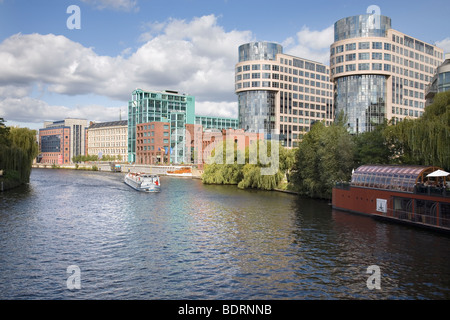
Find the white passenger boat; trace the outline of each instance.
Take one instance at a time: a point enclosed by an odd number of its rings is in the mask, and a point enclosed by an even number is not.
[[[151,174],[141,173],[128,173],[124,179],[124,183],[128,185],[134,189],[138,191],[147,192],[158,192],[161,190],[161,186],[159,176]]]

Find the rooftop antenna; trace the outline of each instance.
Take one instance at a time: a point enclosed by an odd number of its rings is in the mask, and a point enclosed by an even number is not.
[[[119,120],[122,121],[121,113],[121,109],[120,107],[119,116]]]

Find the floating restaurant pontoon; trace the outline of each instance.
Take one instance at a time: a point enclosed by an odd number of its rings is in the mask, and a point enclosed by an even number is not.
[[[357,213],[404,223],[450,232],[450,174],[437,167],[414,166],[364,165],[353,171],[351,183],[339,183],[333,188],[332,205],[334,209]]]

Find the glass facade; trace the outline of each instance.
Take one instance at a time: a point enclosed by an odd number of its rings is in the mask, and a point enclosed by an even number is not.
[[[249,43],[239,46],[239,62],[258,60],[276,60],[276,55],[282,53],[282,46],[278,44],[274,43],[264,42],[253,42]]]
[[[41,152],[58,153],[61,151],[61,135],[46,135],[48,136],[43,136],[42,135],[40,144]]]
[[[275,105],[276,93],[272,91],[247,91],[238,93],[239,119],[240,127],[244,129],[245,131],[258,133],[263,128],[267,134],[275,133]]]
[[[235,90],[238,97],[239,117],[239,127],[249,132],[258,133],[265,132],[267,140],[275,135],[279,138],[282,145],[288,148],[297,147],[299,142],[310,129],[311,124],[317,121],[324,121],[327,125],[331,124],[334,118],[333,97],[333,86],[330,80],[330,70],[325,64],[282,53],[282,46],[274,43],[256,42],[239,46],[239,62],[235,67]]]
[[[172,151],[176,153],[171,160],[175,163],[183,162],[184,152],[184,148],[174,148],[179,139],[179,135],[184,133],[185,124],[195,124],[195,99],[193,96],[183,95],[173,91],[155,92],[148,92],[138,89],[132,92],[132,99],[129,103],[128,108],[128,162],[136,162],[136,125],[151,122],[175,122],[175,126],[172,126],[173,130],[176,130],[174,140],[172,140]],[[175,129],[180,127],[181,125],[184,130]],[[182,151],[182,156],[179,155]]]
[[[438,92],[441,92],[450,91],[450,72],[443,72],[438,75],[439,80],[438,85]]]
[[[369,37],[386,37],[387,30],[391,29],[391,19],[388,17],[380,15],[374,15],[367,14],[363,15],[359,15],[345,18],[340,20],[335,23],[335,42],[343,40],[352,38]]]
[[[336,80],[336,96],[335,94],[336,116],[342,111],[347,115],[348,127],[350,133],[355,134],[373,130],[371,129],[375,126],[384,122],[386,111],[386,77],[381,75],[354,75],[356,76],[341,77]]]
[[[238,129],[239,127],[239,120],[235,118],[227,118],[208,116],[200,116],[196,115],[195,120],[195,124],[200,125],[205,129],[220,129],[218,130],[227,129]]]

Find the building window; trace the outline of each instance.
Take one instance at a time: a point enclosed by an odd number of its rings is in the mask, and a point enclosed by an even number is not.
[[[370,53],[366,52],[367,53],[359,53],[359,60],[370,60]]]
[[[381,51],[382,47],[382,42],[372,42],[372,49],[380,49]]]
[[[354,53],[352,54],[347,54],[346,57],[346,61],[355,61],[356,59],[356,54]]]
[[[381,60],[383,59],[383,55],[382,53],[374,52],[372,54],[372,59],[375,60]]]
[[[383,64],[379,63],[373,63],[372,66],[372,70],[382,70],[383,66]]]
[[[350,44],[346,44],[346,51],[356,50],[356,43],[348,43]]]
[[[368,63],[361,63],[358,65],[358,69],[361,71],[370,70],[370,64]]]
[[[365,49],[370,49],[370,42],[360,42],[359,44],[359,48],[360,50]]]

